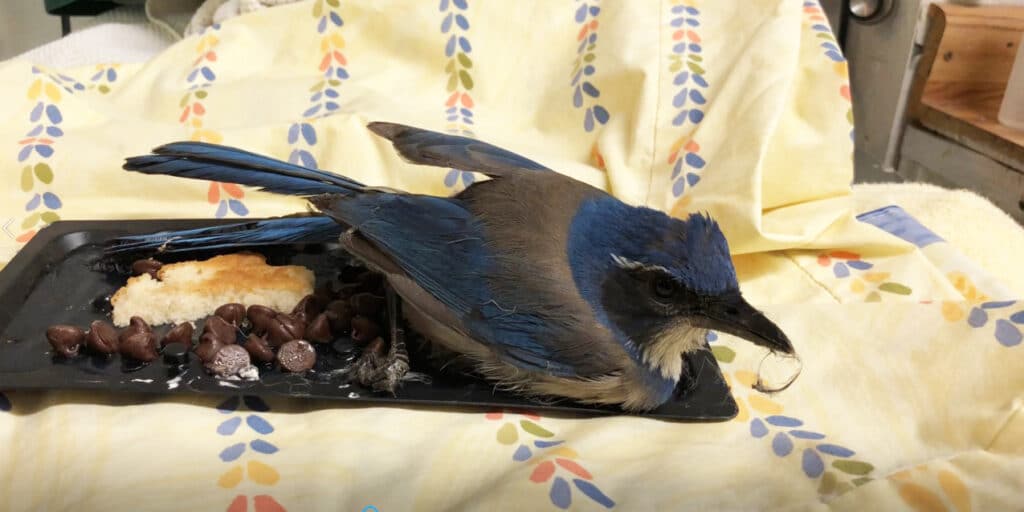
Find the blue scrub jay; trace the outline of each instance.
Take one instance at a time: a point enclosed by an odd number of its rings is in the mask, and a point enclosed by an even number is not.
[[[316,213],[193,230],[124,237],[107,247],[111,253],[158,248],[165,252],[301,242],[337,242],[372,270],[383,274],[394,293],[402,299],[403,315],[411,327],[429,341],[471,362],[474,371],[497,386],[533,397],[561,397],[587,404],[614,405],[628,411],[648,411],[670,400],[684,373],[683,355],[704,348],[707,329],[733,334],[776,352],[794,354],[793,346],[782,330],[742,298],[726,239],[715,221],[700,213],[679,220],[653,209],[628,205],[603,191],[553,171],[533,161],[481,141],[390,123],[369,123],[369,130],[390,141],[403,158],[412,163],[477,172],[490,177],[450,197],[427,196],[367,186],[347,178],[228,147],[196,142],[177,142],[158,147],[151,155],[128,158],[124,169],[145,173],[234,183],[308,198]],[[390,378],[392,390],[400,378]]]

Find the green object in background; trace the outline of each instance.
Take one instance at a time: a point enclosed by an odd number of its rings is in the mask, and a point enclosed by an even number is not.
[[[122,4],[117,2],[106,0],[44,0],[45,9],[48,14],[63,16],[94,16],[117,7]]]

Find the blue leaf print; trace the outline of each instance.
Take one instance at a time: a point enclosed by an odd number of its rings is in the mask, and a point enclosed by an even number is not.
[[[449,38],[445,48],[445,56],[450,57],[454,54],[456,41],[456,36],[453,35]]]
[[[265,454],[271,454],[275,453],[279,450],[277,447],[270,443],[261,439],[257,439],[250,442],[250,446],[254,451]]]
[[[575,16],[575,20],[577,23],[581,23],[585,21],[587,14],[587,6],[584,2],[576,11]]]
[[[701,158],[698,154],[690,152],[685,155],[686,164],[696,169],[700,169],[704,168],[706,164],[705,160]]]
[[[226,462],[230,462],[235,460],[242,456],[245,450],[245,445],[242,443],[238,443],[225,448],[219,455],[222,461]]]
[[[241,216],[245,216],[249,213],[247,207],[241,202],[235,199],[229,199],[228,204],[230,208],[236,215]]]
[[[682,88],[680,92],[675,95],[673,99],[673,106],[676,108],[680,108],[684,106],[687,100],[688,96],[688,88]]]
[[[311,145],[315,145],[317,141],[316,134],[314,129],[311,124],[305,123],[301,123],[301,132],[307,144]]]
[[[681,196],[685,190],[685,180],[678,180],[674,182],[672,191],[674,196],[677,197]]]
[[[793,450],[793,443],[789,436],[783,432],[779,432],[774,436],[772,443],[772,448],[775,454],[780,457],[787,456]]]
[[[855,452],[847,448],[841,446],[825,443],[827,444],[820,444],[816,447],[818,451],[837,457],[846,458],[853,456]]]
[[[45,192],[42,197],[44,203],[49,209],[54,210],[60,209],[62,207],[62,203],[58,197],[58,196],[50,192]]]
[[[62,121],[62,117],[61,113],[56,105],[48,105],[46,108],[46,113],[48,118],[52,124],[60,124]]]
[[[593,483],[580,479],[574,479],[573,482],[582,493],[597,503],[609,509],[613,508],[615,506],[615,502],[610,498],[599,490]]]
[[[815,450],[808,448],[803,451],[802,460],[802,468],[806,475],[811,478],[818,478],[824,471],[824,462]]]
[[[266,435],[272,433],[274,429],[271,424],[261,417],[256,415],[249,415],[246,419],[247,424],[254,430],[260,434]]]
[[[549,496],[553,504],[562,509],[567,509],[571,504],[571,490],[567,482],[561,477],[555,477],[550,490]]]

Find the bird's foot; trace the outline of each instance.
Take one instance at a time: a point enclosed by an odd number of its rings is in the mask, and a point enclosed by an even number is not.
[[[399,299],[389,287],[387,291],[388,311],[390,327],[390,342],[385,354],[385,341],[381,338],[376,338],[365,347],[361,355],[353,365],[352,375],[354,380],[362,386],[378,392],[388,392],[394,396],[403,381],[419,379],[418,374],[410,374],[409,357],[406,347],[404,330],[399,326]]]

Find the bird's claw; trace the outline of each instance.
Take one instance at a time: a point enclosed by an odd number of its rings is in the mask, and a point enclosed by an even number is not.
[[[352,372],[355,381],[362,386],[377,392],[388,392],[394,396],[410,370],[408,353],[406,349],[404,331],[399,326],[397,296],[389,289],[387,293],[391,339],[386,355],[384,349],[384,342],[382,338],[377,338],[370,342],[354,365]]]

